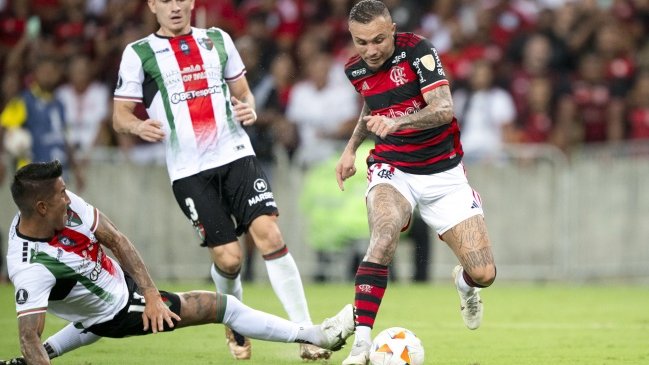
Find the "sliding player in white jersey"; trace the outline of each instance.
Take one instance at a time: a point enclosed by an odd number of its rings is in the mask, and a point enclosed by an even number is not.
[[[117,132],[134,134],[148,142],[165,141],[167,166],[174,194],[180,207],[202,238],[202,245],[208,247],[213,261],[211,273],[218,292],[231,294],[242,300],[242,288],[240,276],[242,251],[237,237],[245,232],[251,236],[264,259],[272,286],[291,320],[299,324],[312,324],[298,268],[285,243],[277,223],[278,210],[267,178],[255,156],[249,139],[241,125],[251,125],[257,120],[254,99],[245,76],[246,70],[230,36],[218,28],[202,29],[192,27],[190,21],[194,0],[170,1],[148,0],[149,9],[155,14],[160,27],[156,32],[127,46],[123,53],[114,100],[113,126]],[[250,341],[226,328],[227,342],[234,357],[247,360],[251,355]],[[300,348],[300,357],[311,360],[329,358],[331,352],[304,344]],[[133,113],[137,103],[144,103],[149,119],[141,120]]]
[[[19,210],[10,227],[7,261],[9,276],[14,286],[21,350],[24,357],[5,361],[0,360],[0,364],[50,364],[50,359],[104,337],[118,338],[167,331],[182,327],[211,323],[223,323],[245,336],[270,341],[308,343],[335,351],[343,346],[347,337],[353,333],[355,319],[353,306],[348,305],[335,316],[318,325],[302,326],[279,317],[249,308],[233,296],[207,291],[193,291],[182,293],[158,291],[137,251],[128,238],[121,233],[105,215],[78,196],[68,191],[62,178],[62,167],[59,161],[28,164],[17,172],[11,187],[12,197]],[[42,343],[41,339],[47,311],[71,323]],[[109,248],[118,260],[113,259],[105,254],[104,247]]]

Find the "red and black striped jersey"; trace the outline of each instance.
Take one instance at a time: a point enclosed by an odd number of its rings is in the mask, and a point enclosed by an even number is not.
[[[350,58],[345,66],[346,75],[356,89],[362,96],[372,115],[382,115],[392,118],[396,118],[417,112],[427,105],[423,96],[428,91],[448,83],[437,51],[429,41],[422,37],[412,33],[397,33],[395,40],[395,53],[377,70],[372,72],[359,55]],[[445,171],[454,167],[460,162],[463,154],[460,138],[460,132],[455,116],[451,123],[428,129],[404,129],[391,134],[384,139],[376,137],[375,148],[371,150],[367,160],[368,166],[377,163],[388,163],[405,172],[416,174],[430,174]]]

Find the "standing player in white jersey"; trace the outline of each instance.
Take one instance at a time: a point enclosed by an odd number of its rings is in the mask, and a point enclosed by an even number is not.
[[[249,233],[264,258],[272,286],[292,321],[301,324],[312,324],[298,268],[285,244],[277,223],[278,210],[267,179],[256,158],[249,139],[241,124],[250,125],[256,121],[253,97],[245,76],[246,70],[230,36],[218,28],[202,29],[191,27],[190,20],[194,0],[159,1],[148,0],[148,6],[155,15],[160,26],[158,31],[127,46],[123,53],[114,100],[113,124],[117,132],[134,134],[149,142],[162,141],[166,144],[167,166],[176,200],[203,240],[202,245],[209,248],[213,263],[211,273],[218,292],[230,294],[242,299],[240,272],[243,252],[236,237],[245,232]],[[226,339],[234,358],[247,360],[251,355],[250,341],[226,328]],[[300,346],[300,357],[311,360],[329,357],[331,352],[305,344]],[[134,114],[134,108],[139,101],[145,104],[150,119],[140,120]]]
[[[302,326],[284,319],[247,307],[233,296],[209,291],[195,291],[180,293],[158,291],[135,247],[112,223],[105,215],[78,196],[67,191],[62,175],[62,166],[59,161],[28,164],[17,172],[11,187],[12,197],[19,210],[10,227],[7,259],[9,276],[14,286],[21,350],[24,357],[5,361],[0,360],[0,364],[49,364],[51,359],[81,346],[95,342],[101,337],[117,338],[167,331],[182,327],[211,323],[223,323],[247,336],[269,341],[311,343],[334,351],[340,349],[354,329],[354,309],[349,304],[334,317],[326,320],[320,325]],[[47,311],[71,323],[40,344]],[[117,262],[104,253],[105,246],[116,256]]]

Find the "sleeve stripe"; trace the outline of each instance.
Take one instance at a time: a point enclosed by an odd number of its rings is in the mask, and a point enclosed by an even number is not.
[[[423,95],[424,94],[440,86],[444,85],[448,85],[450,83],[446,80],[440,80],[436,82],[421,89]]]
[[[99,213],[97,208],[93,207],[93,222],[91,226],[90,231],[94,233],[97,228],[98,225]]]
[[[114,95],[113,99],[116,100],[123,101],[127,101],[142,102],[142,98],[140,97],[122,96],[118,95]]]
[[[242,77],[246,74],[246,69],[243,69],[240,73],[233,77],[227,78],[224,79],[228,82],[230,82],[235,81]]]
[[[19,318],[23,316],[39,313],[42,313],[47,311],[47,307],[42,307],[40,308],[36,308],[23,311],[17,312],[17,318]]]

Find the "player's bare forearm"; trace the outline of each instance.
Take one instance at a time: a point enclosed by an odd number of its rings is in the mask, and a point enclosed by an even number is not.
[[[121,265],[123,269],[131,275],[145,296],[151,294],[160,295],[139,253],[127,237],[116,228],[116,227],[103,213],[99,212],[99,222],[95,234],[100,243],[111,250]]]
[[[28,364],[50,364],[49,358],[46,351],[41,342],[41,335],[43,331],[46,317],[45,313],[37,313],[20,317],[18,320],[19,333],[21,350],[24,358]]]
[[[117,133],[128,133],[135,134],[134,131],[137,124],[143,122],[138,118],[134,114],[135,103],[131,102],[117,101],[117,99],[114,103],[113,114],[113,127]]]
[[[346,149],[354,153],[367,137],[370,133],[367,127],[367,123],[364,119],[364,117],[370,114],[370,111],[366,104],[364,104],[359,117],[358,122],[347,144]]]
[[[428,129],[437,127],[451,122],[453,118],[453,106],[450,88],[446,85],[442,85],[424,94],[424,98],[428,106],[415,113],[396,118],[395,122],[399,125],[399,129]]]

